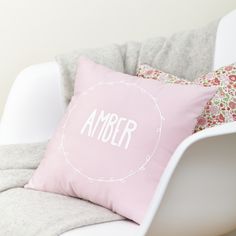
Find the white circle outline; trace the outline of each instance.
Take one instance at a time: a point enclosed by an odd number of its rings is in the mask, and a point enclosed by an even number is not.
[[[68,114],[63,123],[62,127],[62,131],[60,145],[59,149],[61,149],[63,154],[63,156],[66,162],[76,173],[89,180],[89,182],[125,182],[126,179],[137,174],[138,173],[145,170],[145,168],[150,161],[157,150],[159,145],[162,129],[164,119],[165,120],[162,114],[158,104],[155,97],[153,95],[143,88],[135,83],[124,81],[119,81],[115,82],[100,82],[89,88],[80,94],[78,97],[85,96],[89,94],[91,92],[98,87],[106,85],[125,84],[123,85],[136,87],[142,93],[144,93],[151,99],[155,106],[155,108],[159,114],[159,116],[161,121],[160,123],[160,127],[155,131],[158,133],[158,137],[153,150],[152,150],[151,154],[146,156],[145,160],[139,168],[137,168],[134,172],[133,170],[127,175],[121,178],[117,178],[109,177],[111,178],[103,177],[95,178],[88,175],[84,173],[73,165],[69,159],[69,152],[66,152],[64,144],[65,137],[65,133],[64,132],[67,126],[68,120],[69,120],[71,115],[77,106],[77,104],[73,105],[73,101],[69,106],[68,110]]]

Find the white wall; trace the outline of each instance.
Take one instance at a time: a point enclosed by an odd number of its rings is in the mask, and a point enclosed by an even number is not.
[[[94,47],[113,42],[123,42],[127,40],[138,40],[159,35],[167,35],[174,31],[196,27],[203,25],[208,22],[219,17],[236,8],[236,0],[0,0],[0,117],[8,93],[11,85],[19,71],[31,64],[52,60],[55,55],[81,47]]]

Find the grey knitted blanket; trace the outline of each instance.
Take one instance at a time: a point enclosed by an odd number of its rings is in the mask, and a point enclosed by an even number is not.
[[[108,210],[93,204],[86,201],[54,194],[24,189],[23,187],[28,181],[43,156],[46,145],[46,143],[42,144],[22,144],[16,145],[0,146],[0,235],[15,236],[30,236],[35,235],[50,236],[59,235],[69,230],[82,226],[109,221],[119,220],[123,218]],[[80,55],[86,56],[98,63],[103,64],[115,70],[135,75],[138,64],[145,63],[165,71],[190,80],[194,79],[201,74],[209,72],[212,68],[213,55],[215,44],[215,38],[218,21],[201,29],[178,33],[168,38],[159,37],[142,42],[130,42],[123,45],[112,45],[102,48],[76,51],[56,58],[59,64],[61,69],[64,88],[65,102],[68,104],[73,94],[73,84],[77,65],[77,61]]]
[[[55,236],[72,229],[87,225],[123,219],[122,217],[104,208],[82,200],[55,194],[24,189],[23,187],[29,180],[34,170],[38,165],[42,158],[46,147],[46,143],[39,144],[25,144],[0,146],[0,236],[31,236],[35,235],[40,236]]]
[[[129,42],[123,45],[114,44],[100,48],[79,50],[63,55],[57,56],[56,59],[60,67],[62,75],[62,82],[64,90],[65,103],[68,104],[73,94],[73,90],[74,80],[77,68],[77,64],[78,58],[82,55],[100,64],[102,64],[114,70],[128,74],[135,75],[139,64],[147,64],[153,67],[164,71],[188,80],[193,80],[199,76],[209,72],[212,68],[215,45],[216,32],[218,24],[218,20],[202,28],[189,31],[179,32],[174,34],[168,38],[160,37],[149,39],[143,42]]]

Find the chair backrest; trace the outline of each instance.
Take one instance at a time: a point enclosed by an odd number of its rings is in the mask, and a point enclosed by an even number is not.
[[[218,27],[216,41],[215,47],[214,64],[214,68],[216,69],[222,66],[223,66],[236,62],[236,43],[235,45],[236,39],[236,10],[234,10],[221,19],[221,20]]]

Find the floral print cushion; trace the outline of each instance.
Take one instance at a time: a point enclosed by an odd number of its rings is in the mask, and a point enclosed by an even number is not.
[[[215,86],[220,87],[215,95],[206,105],[203,112],[199,117],[194,132],[195,132],[224,123],[236,121],[236,63],[231,65],[223,67],[215,71],[196,79],[192,82],[167,73],[161,71],[153,68],[147,65],[139,65],[137,72],[137,76],[142,77],[146,79],[153,79],[165,82],[166,83],[171,83],[187,85],[190,84],[195,84],[207,87]]]

